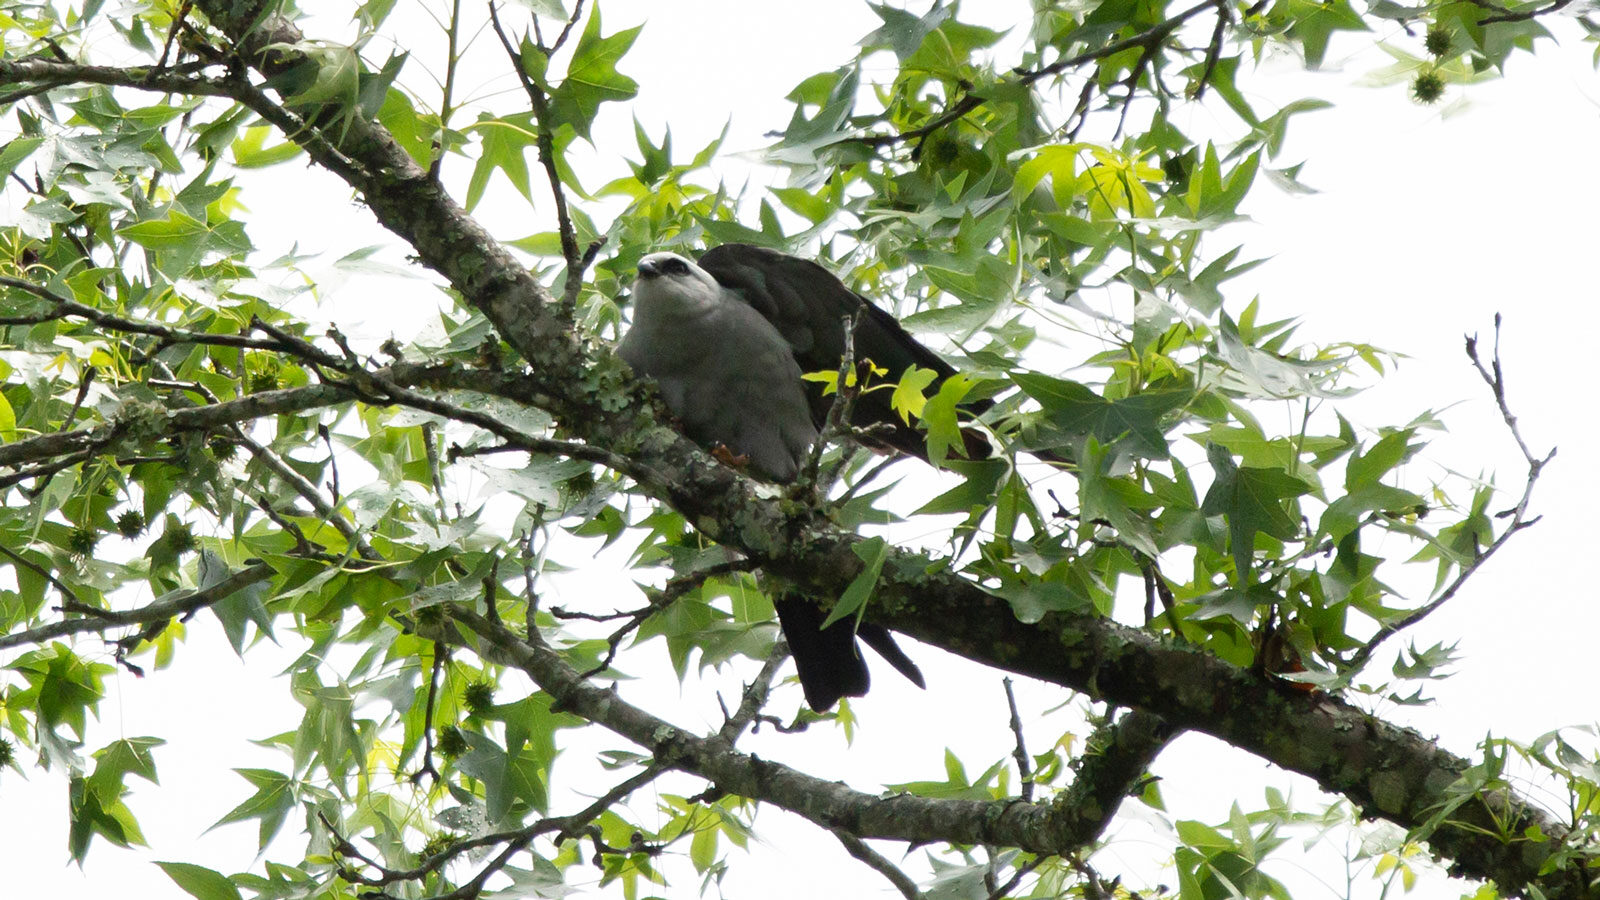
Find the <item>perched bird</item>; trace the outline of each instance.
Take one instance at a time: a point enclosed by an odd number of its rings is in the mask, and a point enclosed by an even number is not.
[[[909,335],[892,316],[856,294],[825,268],[807,260],[751,245],[725,244],[706,252],[697,263],[672,252],[648,254],[639,262],[632,324],[618,351],[636,372],[652,377],[688,438],[742,459],[752,475],[783,484],[796,478],[820,432],[833,400],[818,383],[803,381],[802,372],[839,370],[846,347],[846,323],[854,321],[853,357],[887,370],[880,380],[892,384],[912,365],[935,371],[938,383],[956,370]],[[918,686],[925,684],[918,669],[880,625],[842,621],[822,630],[823,612],[805,599],[781,596],[775,600],[781,626],[790,644],[808,704],[818,711],[832,706],[839,697],[865,694],[870,678],[854,639],[857,635]],[[867,441],[876,449],[897,451],[928,459],[923,435],[890,407],[887,390],[859,394],[852,410],[851,425],[871,429]],[[987,456],[989,443],[975,431],[965,437],[969,456]],[[988,401],[976,401],[968,407],[980,412]]]

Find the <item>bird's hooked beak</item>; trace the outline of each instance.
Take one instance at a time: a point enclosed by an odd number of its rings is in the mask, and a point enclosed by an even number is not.
[[[640,279],[646,281],[660,277],[681,278],[691,281],[711,282],[711,277],[698,270],[696,266],[686,258],[670,252],[660,252],[647,255],[638,262],[637,269]]]
[[[635,299],[642,305],[661,305],[687,313],[715,308],[721,300],[721,289],[711,275],[680,255],[668,251],[646,255],[637,264],[638,277],[635,283]]]

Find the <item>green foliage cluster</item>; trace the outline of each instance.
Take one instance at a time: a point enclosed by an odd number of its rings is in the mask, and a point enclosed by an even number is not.
[[[477,847],[490,848],[495,886],[558,897],[587,866],[631,900],[688,871],[710,886],[743,857],[761,798],[724,790],[660,792],[654,816],[632,814],[620,789],[681,762],[609,743],[600,760],[623,783],[559,783],[552,765],[597,725],[506,674],[521,664],[455,614],[464,608],[531,629],[574,670],[616,678],[644,669],[663,645],[675,671],[745,671],[773,656],[773,610],[760,564],[641,480],[580,452],[582,424],[515,380],[519,366],[480,298],[441,291],[437,330],[407,346],[357,347],[306,311],[305,259],[257,253],[239,173],[326,160],[374,126],[470,211],[506,181],[544,224],[512,245],[567,304],[570,330],[600,361],[562,378],[590,398],[617,382],[600,346],[622,327],[626,288],[643,253],[736,241],[813,254],[865,294],[892,300],[909,329],[958,352],[963,375],[929,397],[926,378],[893,387],[926,424],[933,454],[951,474],[920,508],[873,482],[874,460],[836,447],[842,485],[824,505],[834,526],[939,521],[941,565],[995,597],[1023,624],[1110,619],[1270,681],[1290,697],[1371,695],[1409,703],[1452,659],[1447,646],[1404,653],[1389,676],[1365,668],[1376,646],[1445,600],[1525,519],[1493,520],[1491,486],[1402,474],[1440,422],[1430,410],[1405,423],[1360,427],[1337,410],[1390,356],[1361,341],[1310,347],[1228,283],[1260,262],[1205,243],[1266,183],[1297,190],[1299,166],[1280,159],[1290,122],[1327,105],[1311,98],[1264,110],[1242,88],[1256,60],[1288,50],[1317,68],[1337,33],[1401,24],[1423,33],[1419,57],[1392,41],[1396,74],[1422,102],[1493,72],[1543,34],[1540,4],[1335,2],[1035,2],[1023,38],[967,22],[954,2],[918,14],[886,7],[855,57],[803,80],[788,96],[793,115],[763,157],[788,183],[760,195],[734,193],[718,178],[720,140],[683,157],[636,125],[636,160],[608,160],[604,184],[585,184],[572,159],[647,74],[626,65],[640,28],[610,29],[597,6],[537,0],[477,23],[457,3],[439,23],[449,39],[441,91],[415,76],[419,58],[370,54],[378,36],[407,44],[393,0],[355,4],[351,42],[249,40],[298,13],[287,3],[244,17],[228,3],[133,3],[112,12],[87,2],[16,5],[1,14],[0,107],[9,136],[0,153],[11,217],[0,233],[0,768],[34,765],[69,780],[70,856],[82,864],[95,842],[143,843],[127,776],[155,782],[162,738],[127,737],[90,747],[109,672],[166,668],[184,649],[189,615],[216,616],[236,653],[279,641],[297,650],[284,682],[304,716],[290,732],[239,736],[282,751],[281,767],[239,769],[241,802],[216,824],[256,822],[265,868],[226,876],[195,861],[161,863],[180,888],[199,898],[471,895]],[[1409,836],[1362,850],[1378,877],[1410,880],[1418,845],[1506,780],[1497,761],[1513,750],[1572,788],[1567,834],[1526,833],[1509,817],[1503,840],[1550,843],[1539,876],[1593,866],[1594,758],[1553,734],[1523,747],[1497,740]],[[1288,896],[1259,866],[1296,829],[1349,825],[1348,806],[1309,813],[1270,793],[1263,808],[1176,826],[1176,897]],[[938,841],[932,896],[968,896],[973,883],[1014,896],[1109,896],[1088,863],[1100,835],[1052,853]],[[948,801],[1064,797],[1083,763],[1068,729],[1026,763],[948,759],[944,780],[885,785],[887,790]],[[598,547],[627,560],[648,600],[612,622],[539,604],[539,578],[589,565]],[[467,34],[500,35],[524,92],[467,102],[457,83]],[[892,532],[853,545],[864,564],[835,611],[872,617],[875,586],[929,574],[896,570]],[[982,424],[1005,451],[991,460],[960,458],[961,398],[995,398]],[[857,726],[848,703],[824,717],[796,711],[791,690],[765,715],[782,727]],[[1206,101],[1229,113],[1215,134],[1186,135],[1173,112]],[[484,484],[512,510],[449,508],[463,484]],[[367,192],[385,177],[354,151],[339,173]],[[1428,597],[1396,590],[1408,561],[1432,572]],[[311,837],[302,859],[276,854],[286,826]],[[400,235],[427,260],[438,221]],[[1288,407],[1301,426],[1275,430],[1262,411]],[[1159,808],[1159,791],[1136,781],[1126,791]],[[1027,461],[1036,451],[1073,460],[1050,470]],[[370,269],[367,251],[335,268]]]

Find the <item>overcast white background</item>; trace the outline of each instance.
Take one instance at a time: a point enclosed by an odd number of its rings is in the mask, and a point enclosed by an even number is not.
[[[1307,94],[1334,101],[1336,108],[1296,118],[1277,166],[1308,159],[1300,177],[1321,193],[1293,198],[1261,185],[1245,208],[1252,220],[1226,236],[1269,263],[1231,286],[1228,308],[1235,312],[1259,293],[1267,317],[1300,316],[1302,340],[1361,340],[1407,355],[1396,371],[1346,410],[1359,424],[1396,424],[1425,409],[1444,409],[1449,427],[1414,466],[1407,487],[1422,489],[1445,472],[1491,473],[1511,491],[1521,485],[1521,461],[1461,349],[1463,332],[1490,333],[1493,314],[1505,314],[1504,360],[1514,408],[1534,449],[1561,446],[1535,501],[1544,519],[1411,637],[1420,644],[1461,641],[1456,677],[1432,687],[1433,707],[1377,710],[1467,754],[1487,732],[1528,740],[1554,727],[1595,721],[1596,592],[1589,581],[1596,454],[1593,401],[1600,193],[1592,162],[1600,145],[1600,80],[1570,28],[1563,48],[1542,42],[1538,59],[1516,54],[1505,79],[1448,92],[1443,109],[1412,104],[1403,84],[1376,89],[1355,86],[1360,75],[1389,63],[1366,34],[1338,40],[1323,73],[1304,74],[1287,61],[1241,77],[1241,87],[1263,107]],[[243,743],[294,727],[299,714],[274,676],[286,658],[246,665],[233,656],[210,619],[196,620],[177,665],[139,681],[119,672],[90,747],[120,736],[159,735],[160,789],[136,781],[131,801],[152,847],[128,852],[97,841],[82,872],[67,861],[65,781],[60,773],[0,773],[0,862],[8,897],[184,897],[150,859],[193,861],[228,873],[252,866],[255,823],[204,830],[250,793],[233,766],[281,766],[281,758]],[[699,149],[731,120],[728,151],[755,150],[790,114],[781,96],[807,74],[842,63],[878,20],[862,4],[628,3],[604,3],[606,30],[648,23],[621,69],[641,82],[632,111],[656,139],[669,123],[680,159]],[[978,771],[1009,750],[998,676],[914,646],[931,684],[919,692],[879,666],[875,691],[856,704],[865,725],[852,748],[835,732],[808,735],[800,746],[753,745],[869,791],[884,782],[941,778],[944,748],[952,747]],[[297,243],[331,258],[386,239],[339,183],[297,161],[244,180],[253,236],[265,260]],[[758,864],[732,875],[723,890],[733,897],[892,896],[886,881],[847,857],[833,840],[773,810],[759,820],[773,835]],[[1217,820],[1237,795],[1248,807],[1267,783],[1289,786],[1304,806],[1323,802],[1314,787],[1205,737],[1184,736],[1157,762],[1172,817]],[[309,311],[363,336],[381,338],[434,306],[432,294],[392,281],[324,286],[322,303]],[[1149,818],[1136,813],[1098,863],[1136,886],[1174,879],[1150,865]],[[1286,861],[1268,870],[1302,888],[1303,899],[1345,895],[1339,871]],[[623,586],[560,581],[550,601],[594,609],[633,605]],[[596,129],[597,158],[635,154],[628,107],[608,105]],[[525,205],[488,199],[479,213],[503,239],[551,228],[551,216],[528,222]],[[423,19],[406,34],[414,65],[438,69],[437,41]],[[1025,22],[1026,4],[973,4],[962,17],[999,25]],[[1023,686],[1024,712],[1034,717],[1069,699],[1062,689]],[[1237,123],[1200,109],[1186,127],[1224,139]],[[684,726],[713,721],[715,707],[690,696]],[[499,65],[498,48],[488,34],[477,44],[475,65]],[[1424,896],[1457,896],[1458,884],[1431,880],[1418,890]],[[727,179],[769,179],[730,159]],[[1358,879],[1351,895],[1376,898],[1379,883]],[[697,888],[686,878],[666,894],[693,897]],[[647,790],[632,805],[647,814],[654,800]]]

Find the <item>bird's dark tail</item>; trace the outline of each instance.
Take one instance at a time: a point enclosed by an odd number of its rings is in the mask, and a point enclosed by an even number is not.
[[[812,602],[796,596],[780,595],[773,599],[781,627],[790,647],[808,706],[817,711],[829,709],[843,696],[863,696],[870,686],[870,675],[855,639],[857,635],[918,687],[926,687],[918,668],[895,643],[891,633],[881,626],[863,622],[857,628],[849,618],[839,621],[825,629],[821,627],[826,614]]]
[[[920,670],[910,658],[898,647],[891,632],[882,626],[871,623],[861,623],[857,629],[857,636],[871,647],[907,679],[920,688],[927,688]]]

